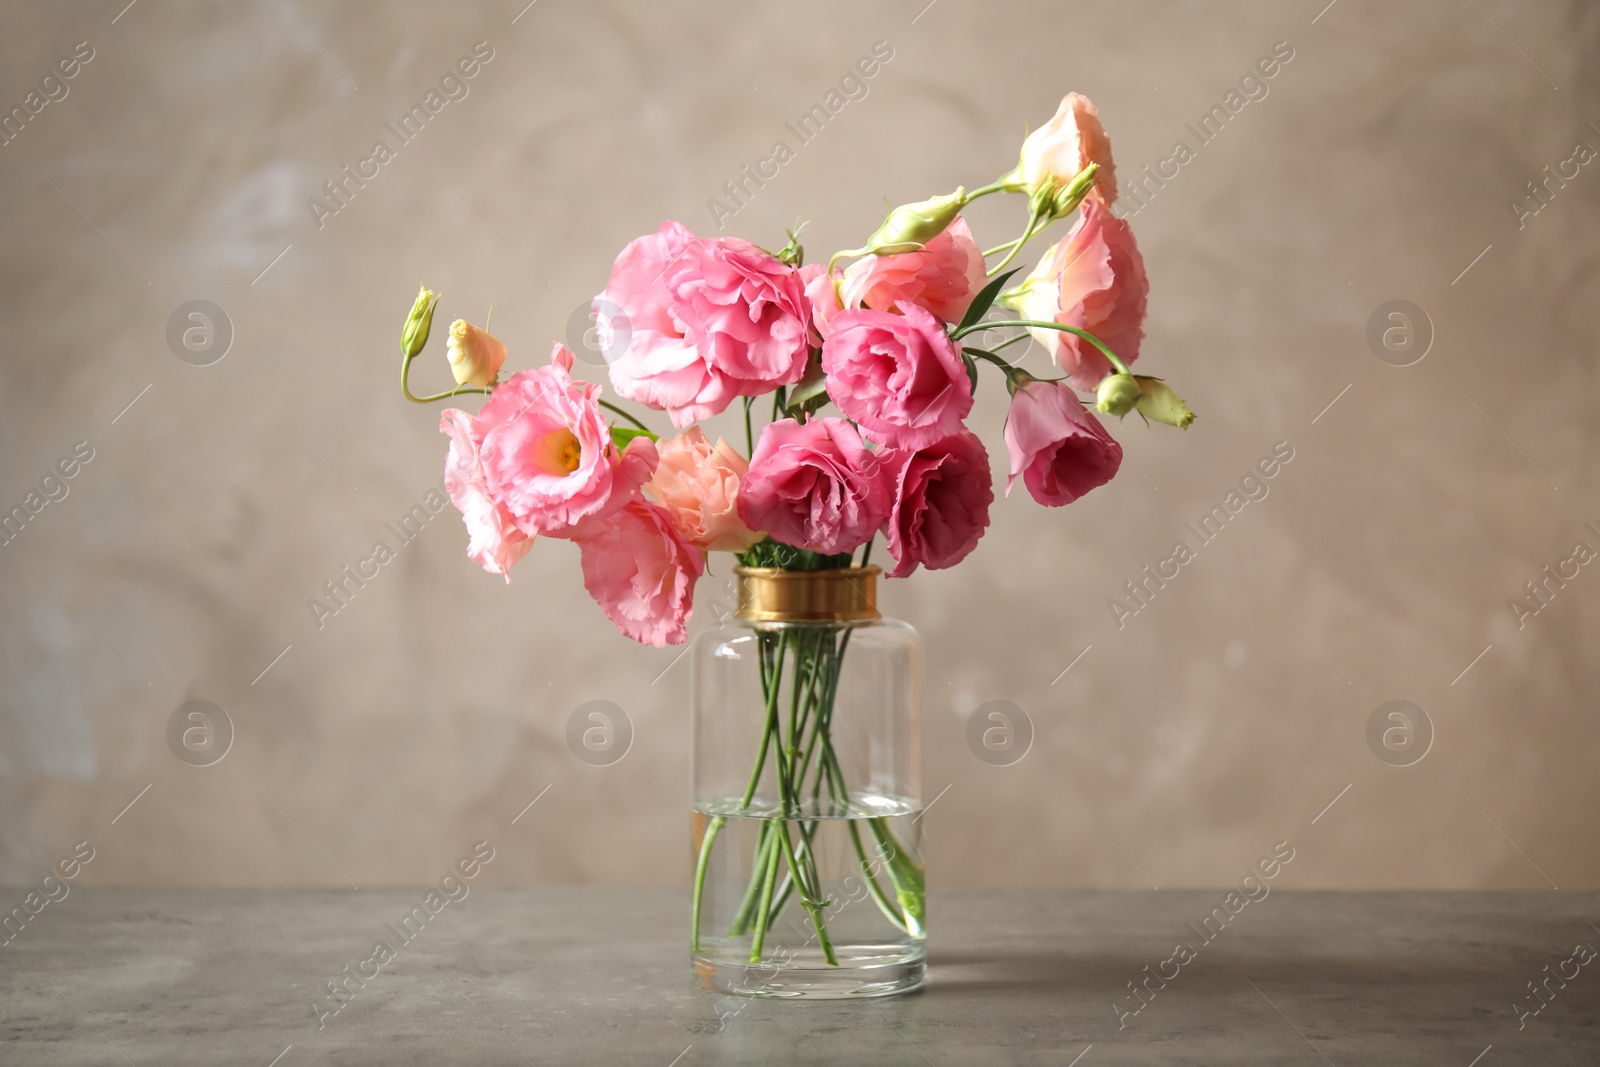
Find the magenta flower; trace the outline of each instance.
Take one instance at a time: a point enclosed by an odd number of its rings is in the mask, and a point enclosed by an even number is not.
[[[739,514],[750,528],[766,531],[778,541],[823,554],[851,551],[870,537],[885,523],[892,506],[891,488],[880,460],[868,449],[853,426],[845,419],[826,417],[799,423],[790,418],[769,424],[760,437],[738,497]]]
[[[889,451],[882,457],[894,491],[894,505],[886,526],[889,552],[898,562],[889,577],[904,577],[914,572],[919,564],[932,569],[948,568],[963,560],[975,547],[989,523],[989,509],[994,497],[988,455],[978,437],[964,428],[953,434],[916,451]]]
[[[871,439],[896,448],[917,449],[956,432],[973,405],[971,383],[955,344],[949,338],[942,324],[920,306],[908,303],[901,314],[871,310],[840,311],[832,317],[830,333],[821,350],[828,395],[844,414],[857,422]]]
[[[1085,411],[1075,393],[1063,383],[1032,380],[1014,393],[1004,433],[1010,460],[1010,472],[1006,489],[1007,496],[1019,474],[1036,501],[1049,507],[1069,504],[1092,489],[1109,481],[1119,469],[1123,451],[1091,412]]]

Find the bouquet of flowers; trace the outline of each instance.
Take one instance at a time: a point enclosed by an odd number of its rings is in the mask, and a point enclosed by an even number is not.
[[[438,296],[423,288],[402,331],[402,390],[418,403],[488,393],[478,413],[446,409],[440,428],[450,438],[445,486],[466,522],[469,558],[503,576],[543,537],[576,542],[586,589],[623,634],[656,647],[684,641],[697,581],[711,551],[730,552],[742,566],[818,571],[865,565],[881,532],[895,578],[955,565],[975,550],[994,498],[988,452],[966,424],[985,364],[1003,377],[1011,398],[1004,434],[1009,460],[1007,495],[1019,478],[1035,501],[1050,507],[1068,504],[1116,475],[1123,451],[1095,413],[1187,426],[1195,416],[1161,379],[1132,373],[1142,340],[1149,282],[1130,226],[1110,211],[1118,193],[1110,141],[1090,100],[1072,92],[1047,124],[1025,138],[1017,167],[990,184],[896,207],[862,246],[806,264],[798,227],[775,253],[734,237],[699,237],[674,220],[626,245],[593,306],[616,395],[667,416],[678,435],[667,437],[572,374],[574,354],[558,342],[548,364],[501,377],[505,345],[462,319],[450,325],[448,355],[457,387],[430,397],[412,396],[408,371],[427,340]],[[770,711],[791,658],[790,736],[773,713],[741,809],[749,807],[769,758],[779,793],[757,846],[756,867],[734,933],[754,932],[750,960],[761,958],[761,934],[795,891],[833,962],[806,825],[796,844],[788,831],[810,774],[813,795],[849,805],[827,728],[847,634],[823,641],[763,635],[762,682]],[[901,930],[921,934],[921,871],[880,820],[871,820],[892,892],[881,887],[857,838],[855,849],[878,906]],[[1018,194],[1027,204],[1021,235],[986,251],[976,242],[960,212],[971,201],[994,194]],[[1002,350],[1031,336],[1046,349],[1061,376],[1037,378],[1008,361]],[[1007,268],[1029,242],[1060,220],[1070,226],[1019,284]],[[744,445],[708,437],[697,424],[737,404],[742,407]],[[705,863],[723,816],[708,827],[695,886],[696,934]]]

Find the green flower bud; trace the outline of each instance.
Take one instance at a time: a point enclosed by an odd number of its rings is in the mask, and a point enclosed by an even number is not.
[[[894,208],[883,225],[868,240],[864,251],[880,256],[921,250],[927,242],[944,231],[959,213],[966,202],[964,187],[959,187],[954,193]]]
[[[408,359],[414,358],[425,346],[429,336],[434,309],[439,298],[437,294],[423,287],[419,292],[402,333],[401,344],[402,353]]]
[[[1106,376],[1098,386],[1096,408],[1101,413],[1117,416],[1123,416],[1142,400],[1141,383],[1129,374],[1114,373]]]
[[[1054,219],[1062,218],[1076,210],[1083,200],[1094,187],[1100,168],[1099,163],[1090,163],[1081,170],[1067,183],[1056,190],[1053,203]]]
[[[1134,380],[1138,383],[1141,394],[1135,406],[1136,410],[1148,419],[1185,429],[1195,420],[1196,416],[1179,396],[1159,378],[1135,375]]]

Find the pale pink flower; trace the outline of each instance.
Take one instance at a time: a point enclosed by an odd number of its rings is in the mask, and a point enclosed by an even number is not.
[[[904,304],[901,313],[871,310],[845,310],[833,316],[830,334],[823,346],[821,359],[830,398],[846,416],[854,420],[871,439],[894,447],[916,449],[957,431],[973,404],[971,382],[959,353],[940,322],[918,304]]]
[[[1044,255],[1035,271],[1007,298],[1007,304],[1030,319],[1065,324],[1089,331],[1107,345],[1125,364],[1131,364],[1139,355],[1149,288],[1144,263],[1128,224],[1093,200],[1085,200],[1077,225]],[[1074,388],[1091,392],[1114,367],[1090,341],[1063,331],[1031,328],[1034,337],[1069,376]]]
[[[844,271],[839,296],[844,308],[870,308],[887,312],[916,303],[947,323],[958,322],[985,281],[985,260],[964,219],[957,217],[946,229],[926,242],[923,250],[883,256],[868,256],[858,260]]]
[[[912,451],[887,450],[882,457],[893,487],[894,505],[886,527],[889,553],[898,561],[889,577],[907,577],[920,564],[932,569],[948,568],[963,560],[975,547],[989,523],[989,508],[994,498],[988,455],[978,437],[964,428],[928,446]]]
[[[509,583],[509,569],[532,548],[534,537],[519,528],[508,511],[491,497],[479,456],[481,433],[471,414],[457,409],[446,409],[441,416],[441,431],[450,437],[445,474],[445,486],[450,498],[461,513],[469,535],[468,557],[491,573],[504,575]]]
[[[748,462],[721,437],[713,447],[699,427],[691,427],[674,440],[658,443],[659,465],[644,490],[657,500],[689,543],[705,551],[741,552],[763,539],[764,533],[751,530],[739,517],[737,506],[739,486],[749,467]]]
[[[1005,490],[1008,495],[1016,478],[1021,474],[1031,495],[1040,503],[1052,507],[1067,504],[1111,479],[1119,469],[1123,451],[1091,412],[1085,411],[1076,394],[1063,383],[1033,380],[1014,393],[1004,432],[1010,460],[1010,473]]]
[[[658,461],[655,446],[648,437],[637,437],[619,454],[598,403],[600,386],[571,379],[572,352],[558,342],[548,366],[517,373],[496,388],[475,419],[482,466],[490,494],[525,532],[570,538],[574,525],[621,507],[650,476]]]
[[[607,289],[593,303],[598,313],[611,303],[622,310],[629,333],[628,349],[610,364],[611,379],[619,395],[668,412],[675,426],[682,427],[722,411],[737,397],[759,395],[800,380],[805,370],[811,340],[810,308],[799,274],[753,244],[736,238],[698,239],[679,223],[668,221],[657,233],[636,239],[617,257]]]
[[[1028,136],[1023,145],[1017,175],[1030,191],[1049,178],[1063,186],[1092,162],[1100,165],[1095,185],[1089,195],[1107,208],[1116,200],[1117,190],[1110,140],[1098,117],[1097,109],[1089,99],[1075,92],[1069,92],[1062,100],[1055,114],[1048,123]]]
[[[888,517],[892,505],[891,488],[880,460],[868,449],[853,426],[845,419],[826,417],[799,423],[790,418],[769,424],[762,433],[739,494],[738,507],[741,518],[753,529],[765,530],[780,542],[826,555],[852,550],[873,535]]]
[[[665,509],[636,495],[617,511],[601,520],[587,520],[582,526],[578,540],[585,588],[626,636],[658,648],[686,640],[686,624],[691,613],[694,585],[704,568],[704,553],[684,539]]]

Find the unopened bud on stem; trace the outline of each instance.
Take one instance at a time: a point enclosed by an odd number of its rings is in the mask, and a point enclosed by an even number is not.
[[[401,344],[402,353],[408,359],[414,358],[425,346],[431,330],[431,322],[436,304],[439,298],[437,294],[423,287],[416,298],[402,333]]]

